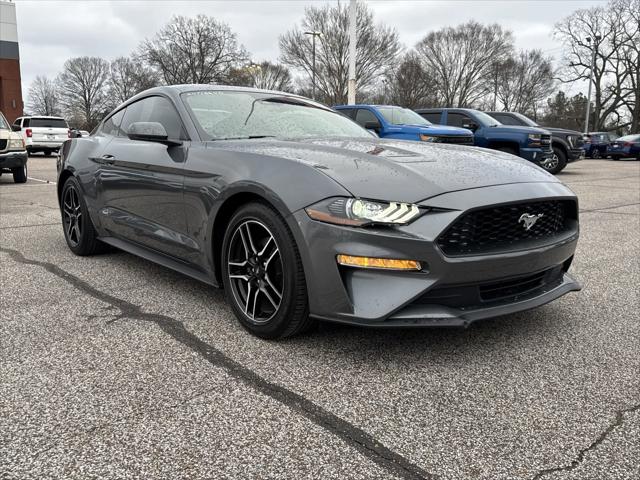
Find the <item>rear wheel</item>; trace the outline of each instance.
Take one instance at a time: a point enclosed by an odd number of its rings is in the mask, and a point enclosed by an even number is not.
[[[227,299],[243,327],[259,337],[271,339],[288,337],[306,331],[316,323],[309,317],[307,291],[301,259],[293,237],[281,216],[269,206],[259,203],[250,203],[240,208],[233,216],[228,225],[223,244],[222,260],[223,282]]]
[[[565,168],[567,164],[567,159],[566,155],[564,151],[558,147],[553,147],[553,155],[544,160],[540,162],[540,166],[548,172],[553,174],[557,174]]]
[[[594,159],[599,159],[601,158],[601,154],[599,150],[597,148],[593,150],[591,156]]]
[[[79,184],[75,177],[69,177],[63,186],[62,195],[61,208],[62,220],[65,238],[68,246],[73,253],[80,256],[87,256],[97,253],[103,249],[103,245],[97,238],[96,232],[88,213],[86,203],[82,195]]]
[[[12,169],[13,178],[15,183],[26,183],[27,179],[27,165],[26,163],[21,167],[17,167]]]

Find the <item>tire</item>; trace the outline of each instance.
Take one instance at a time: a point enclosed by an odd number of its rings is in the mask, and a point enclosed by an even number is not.
[[[222,246],[222,276],[226,297],[241,325],[254,335],[267,339],[285,338],[307,331],[317,323],[308,313],[308,296],[301,258],[293,236],[281,216],[271,207],[261,203],[249,203],[239,208],[229,221]]]
[[[553,147],[553,156],[545,161],[540,163],[540,167],[544,169],[548,172],[553,174],[557,174],[565,168],[567,164],[567,157],[565,153],[561,148],[557,147]]]
[[[28,174],[27,169],[27,165],[26,163],[21,167],[17,167],[12,169],[13,179],[15,183],[26,183],[27,181],[27,176]]]
[[[43,155],[47,157],[50,156],[51,156],[52,151],[50,150],[44,150],[43,153]]]
[[[517,150],[511,147],[498,147],[497,150],[502,152],[511,154],[517,156],[518,156],[518,154]]]
[[[601,158],[601,154],[599,150],[600,149],[596,149],[598,148],[594,149],[591,155],[591,158],[594,159],[599,159]]]
[[[61,200],[61,212],[63,228],[65,239],[70,250],[75,254],[81,256],[88,256],[103,251],[105,245],[97,239],[96,232],[89,215],[87,207],[78,182],[75,177],[69,177],[63,186]]]
[[[611,159],[615,161],[617,161],[621,159],[623,157],[611,155]]]

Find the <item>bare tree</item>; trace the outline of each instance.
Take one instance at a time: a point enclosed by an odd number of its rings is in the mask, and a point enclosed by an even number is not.
[[[629,70],[637,64],[638,42],[638,20],[633,18],[633,11],[640,9],[639,0],[614,0],[605,6],[578,10],[555,25],[555,35],[568,49],[564,58],[566,66],[561,73],[561,81],[568,83],[589,79],[593,49],[597,52],[593,71],[594,105],[592,127],[596,130],[602,129],[614,117],[619,118],[619,108],[626,104],[633,109],[634,99],[634,87],[628,88],[629,83],[634,84],[630,77],[636,74],[636,84],[638,69]],[[592,39],[590,44],[586,38]]]
[[[552,93],[554,86],[554,73],[551,59],[545,58],[540,50],[522,51],[518,55],[508,59],[504,62],[494,64],[496,79],[496,94],[504,110],[535,114],[537,105],[543,102]]]
[[[319,99],[330,104],[347,103],[349,47],[348,28],[348,5],[339,4],[334,6],[326,5],[322,7],[313,6],[306,8],[301,29],[295,28],[282,35],[279,41],[282,62],[291,67],[305,72],[310,80],[313,74],[312,49],[312,40],[303,32],[308,31],[321,32],[322,36],[316,42],[316,79]],[[373,85],[381,74],[394,62],[401,50],[397,32],[393,29],[374,23],[372,12],[366,4],[359,2],[357,6],[356,23],[357,38],[356,53],[356,75],[358,88],[360,93]]]
[[[110,63],[108,86],[110,101],[114,107],[130,98],[136,94],[147,89],[155,86],[159,83],[156,73],[151,69],[145,66],[140,59],[125,57],[118,57]]]
[[[109,101],[106,89],[109,72],[109,64],[106,60],[96,57],[76,57],[66,61],[57,81],[61,102],[65,110],[66,115],[77,119],[81,122],[83,127],[89,130],[96,126],[109,108]]]
[[[226,24],[204,15],[199,15],[194,18],[174,16],[171,21],[160,30],[153,39],[144,41],[139,48],[140,56],[159,72],[166,84],[197,83],[204,84],[224,82],[231,70],[246,61],[247,55],[243,47],[238,44],[237,37]]]
[[[613,2],[613,9],[618,12],[621,17],[626,20],[622,25],[623,32],[622,37],[623,41],[619,51],[620,60],[628,74],[626,78],[622,83],[621,94],[622,103],[628,110],[630,114],[630,131],[634,133],[640,131],[640,0],[617,0]]]
[[[428,34],[415,46],[420,56],[424,69],[432,75],[434,82],[433,86],[437,91],[445,106],[454,107],[470,106],[491,92],[491,75],[494,62],[504,62],[511,54],[513,47],[513,35],[496,24],[487,26],[472,21],[455,27],[448,27]]]
[[[409,108],[428,107],[438,106],[438,100],[433,87],[433,80],[429,72],[424,69],[419,56],[415,51],[410,51],[403,56],[397,68],[391,70],[387,76],[384,86],[386,95],[384,95],[385,101],[397,105]]]
[[[55,82],[45,76],[37,76],[33,81],[29,89],[28,95],[29,99],[28,107],[31,113],[37,115],[55,116],[60,115],[60,104],[56,87]]]
[[[291,91],[292,87],[292,78],[289,69],[285,66],[280,64],[276,64],[266,61],[259,64],[254,64],[247,66],[251,80],[251,86],[262,89],[285,91]]]

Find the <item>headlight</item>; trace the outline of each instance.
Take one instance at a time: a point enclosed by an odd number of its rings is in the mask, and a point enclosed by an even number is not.
[[[330,198],[306,208],[306,212],[312,219],[329,223],[352,226],[362,226],[374,224],[393,225],[404,225],[414,220],[426,211],[416,205],[398,202],[381,202],[349,198]]]
[[[570,135],[568,136],[567,137],[567,141],[572,148],[576,145],[577,139],[578,137]]]
[[[435,136],[433,136],[424,134],[420,134],[419,136],[421,141],[430,142],[435,142],[439,139]]]
[[[21,138],[13,138],[9,140],[9,149],[17,149],[21,150],[25,148],[24,140]]]
[[[541,134],[529,134],[528,136],[529,142],[533,143],[537,143],[541,142],[541,138],[542,138]]]

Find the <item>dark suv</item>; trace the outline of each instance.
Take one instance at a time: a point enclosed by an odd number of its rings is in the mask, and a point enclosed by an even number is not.
[[[437,124],[466,128],[472,130],[474,134],[474,146],[498,150],[516,155],[537,164],[551,173],[556,173],[549,167],[554,154],[551,148],[551,133],[539,128],[504,125],[492,117],[481,111],[463,108],[435,108],[433,109],[419,109],[415,111],[431,122]]]
[[[618,139],[618,135],[607,132],[590,132],[583,136],[586,155],[591,158],[596,159],[602,158],[607,156],[607,149],[611,143]]]
[[[515,112],[485,112],[505,125],[513,125],[537,127],[543,128],[551,132],[552,138],[552,147],[554,154],[552,164],[548,170],[554,174],[564,169],[567,163],[583,159],[585,154],[583,138],[581,132],[559,128],[542,126],[538,125],[535,121],[522,114]]]

